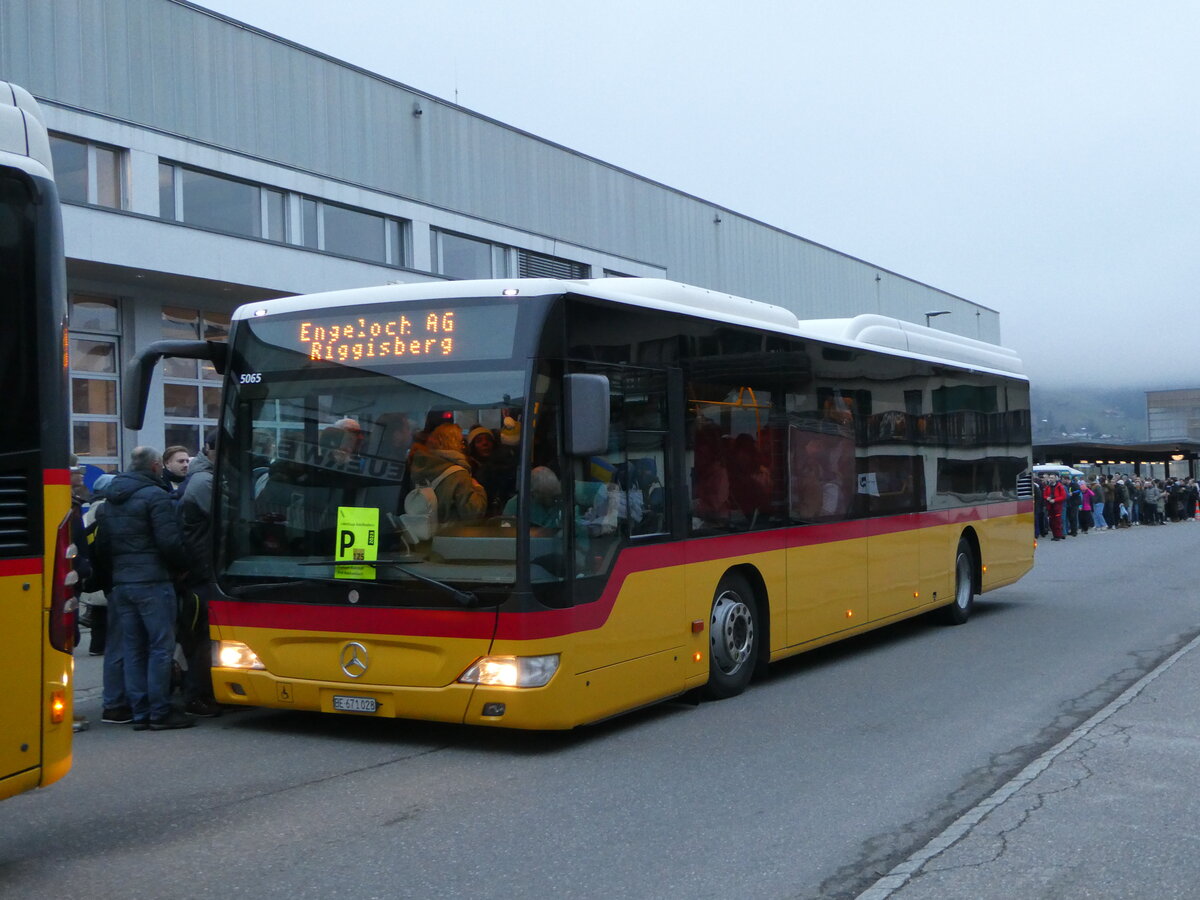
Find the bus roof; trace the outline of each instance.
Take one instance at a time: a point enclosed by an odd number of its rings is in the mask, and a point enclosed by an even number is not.
[[[48,133],[37,102],[23,87],[6,82],[0,81],[0,164],[9,165],[48,178],[53,178],[53,168]]]
[[[541,296],[569,293],[647,308],[663,310],[845,345],[855,345],[1022,377],[1024,368],[1014,350],[883,315],[864,314],[848,318],[802,320],[783,307],[663,279],[639,278],[612,278],[573,280],[512,278],[508,279],[437,281],[397,284],[304,295],[243,305],[234,315],[234,319],[363,304],[506,296]]]

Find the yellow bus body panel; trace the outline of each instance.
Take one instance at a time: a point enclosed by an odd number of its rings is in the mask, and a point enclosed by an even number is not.
[[[4,635],[4,649],[0,657],[0,789],[0,799],[60,780],[69,770],[72,762],[73,682],[73,660],[70,655],[54,649],[49,643],[50,577],[34,572],[0,576],[0,634]],[[52,573],[58,528],[70,507],[70,487],[66,484],[48,484],[43,487],[45,561],[22,561],[17,564]],[[52,721],[54,696],[59,695],[64,703],[59,722]]]
[[[7,778],[33,770],[35,786],[40,778],[42,750],[42,703],[43,661],[46,651],[43,634],[44,618],[41,601],[42,578],[32,575],[14,575],[0,578],[0,633],[4,634],[5,649],[0,659],[3,689],[0,693],[0,776]]]
[[[767,629],[770,659],[781,659],[954,602],[954,562],[959,540],[972,534],[981,548],[984,591],[1014,581],[1032,567],[1032,514],[1021,514],[892,530],[848,539],[802,545],[803,529],[785,529],[726,540],[718,538],[634,548],[626,571],[620,558],[608,585],[612,596],[555,615],[596,615],[582,626],[537,634],[540,613],[502,615],[495,638],[420,637],[214,625],[213,638],[243,641],[256,651],[267,670],[213,668],[214,687],[220,702],[333,713],[334,694],[371,697],[380,704],[373,715],[532,729],[564,729],[600,720],[703,686],[708,677],[711,603],[724,575],[736,571],[769,602]],[[560,654],[559,670],[545,687],[530,689],[459,684],[456,679],[480,656],[536,656]],[[352,640],[361,643],[372,661],[361,679],[347,677],[339,662],[342,649]],[[504,715],[484,715],[493,704],[504,704]],[[756,552],[736,552],[752,545]]]

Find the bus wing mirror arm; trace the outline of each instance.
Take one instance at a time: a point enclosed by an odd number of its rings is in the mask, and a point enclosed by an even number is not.
[[[139,431],[143,426],[148,396],[155,368],[159,360],[165,358],[185,358],[211,361],[218,373],[223,374],[228,364],[228,346],[225,342],[196,340],[192,341],[160,341],[152,343],[138,351],[127,367],[122,412],[123,423],[126,428]]]
[[[602,455],[607,452],[609,439],[610,399],[609,379],[603,375],[575,373],[564,376],[565,426],[566,450],[569,455],[579,457]]]

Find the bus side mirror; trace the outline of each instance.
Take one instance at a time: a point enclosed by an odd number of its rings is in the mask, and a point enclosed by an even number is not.
[[[185,358],[211,361],[219,374],[224,374],[228,361],[228,347],[227,343],[208,340],[180,341],[167,340],[155,342],[138,351],[127,367],[122,412],[123,422],[126,428],[136,431],[143,427],[148,396],[155,367],[162,358]]]
[[[591,374],[569,374],[564,377],[565,435],[567,455],[579,457],[602,455],[608,451],[610,406],[610,386],[607,376]]]

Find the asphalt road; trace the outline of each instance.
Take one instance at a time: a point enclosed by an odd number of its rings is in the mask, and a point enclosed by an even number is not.
[[[1198,523],[1090,535],[1041,547],[1034,572],[1020,583],[982,598],[969,625],[953,629],[920,619],[785,662],[739,699],[700,705],[666,704],[571,734],[529,735],[369,719],[241,710],[186,731],[133,733],[126,727],[100,725],[98,700],[80,704],[94,725],[77,736],[74,769],[64,782],[0,804],[0,897],[388,897],[632,896],[851,897],[863,890],[1200,631]]]

